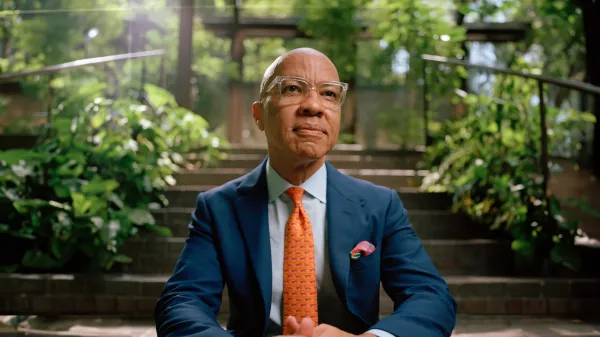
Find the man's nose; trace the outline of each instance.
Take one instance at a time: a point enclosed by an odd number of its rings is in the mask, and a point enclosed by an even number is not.
[[[308,93],[304,101],[302,102],[299,110],[302,115],[311,116],[316,116],[321,117],[323,113],[323,107],[319,96],[316,92],[311,90]]]

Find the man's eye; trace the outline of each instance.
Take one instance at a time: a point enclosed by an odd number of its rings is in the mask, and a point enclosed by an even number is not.
[[[292,92],[290,93],[296,92],[300,92],[301,90],[301,88],[295,85],[289,85],[285,87],[284,88],[284,92]]]
[[[323,94],[326,96],[332,97],[333,98],[337,97],[337,93],[336,93],[332,91],[327,91]]]

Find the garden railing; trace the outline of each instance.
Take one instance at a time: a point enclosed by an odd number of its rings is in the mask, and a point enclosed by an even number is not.
[[[471,69],[480,70],[496,74],[502,74],[535,80],[538,88],[541,131],[541,153],[540,164],[543,175],[543,188],[545,192],[545,196],[548,197],[549,165],[548,135],[546,122],[547,116],[547,112],[544,89],[544,84],[550,84],[584,93],[595,95],[596,99],[596,104],[600,104],[600,87],[582,82],[522,72],[506,68],[488,66],[475,64],[459,60],[433,55],[422,55],[423,65],[422,70],[423,82],[423,116],[424,120],[426,145],[431,145],[431,139],[429,133],[428,127],[430,101],[428,89],[428,63],[434,63],[452,66],[461,66],[467,69]],[[547,203],[548,209],[551,204]],[[547,214],[551,214],[549,210]]]

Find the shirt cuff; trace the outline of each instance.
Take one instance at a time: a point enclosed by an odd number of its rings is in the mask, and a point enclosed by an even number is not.
[[[369,333],[375,335],[379,337],[395,337],[395,336],[385,331],[377,329],[371,329],[373,330],[369,330],[365,333]]]

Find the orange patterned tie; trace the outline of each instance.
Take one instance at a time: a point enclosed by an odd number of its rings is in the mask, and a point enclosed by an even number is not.
[[[298,187],[291,187],[285,191],[291,198],[295,207],[286,224],[285,235],[283,278],[283,319],[293,315],[299,323],[303,318],[308,317],[318,324],[317,284],[314,251],[314,240],[310,220],[302,204],[303,189]],[[284,336],[293,334],[284,327]]]

